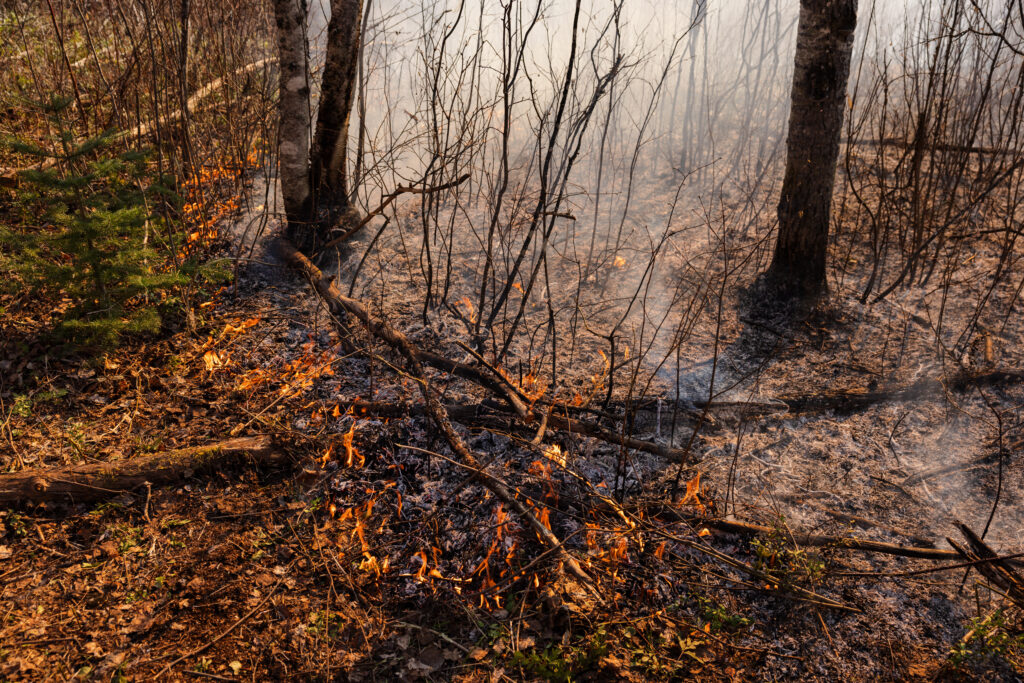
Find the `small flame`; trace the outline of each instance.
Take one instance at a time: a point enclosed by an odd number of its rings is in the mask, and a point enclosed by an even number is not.
[[[566,455],[557,444],[552,444],[543,451],[544,456],[563,467],[566,465],[567,459]]]
[[[700,472],[698,472],[694,478],[686,482],[686,492],[679,504],[686,504],[691,503],[702,513],[706,510],[705,506],[699,497],[700,489]]]
[[[365,465],[365,457],[357,450],[353,444],[353,439],[355,431],[355,424],[354,420],[348,432],[342,437],[342,445],[345,450],[345,467],[361,467]]]
[[[421,550],[415,554],[414,557],[419,558],[421,562],[421,566],[414,576],[414,579],[419,582],[423,582],[425,580],[425,576],[427,572],[428,563],[428,559],[425,551]]]

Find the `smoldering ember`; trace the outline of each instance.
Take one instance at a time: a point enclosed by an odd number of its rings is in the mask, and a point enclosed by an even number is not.
[[[1024,10],[1021,0],[263,0],[0,0],[0,681],[1020,681],[1024,676]]]

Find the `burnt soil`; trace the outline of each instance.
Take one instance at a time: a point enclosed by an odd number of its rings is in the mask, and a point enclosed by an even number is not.
[[[3,349],[1,461],[7,471],[129,459],[177,447],[215,443],[236,434],[270,434],[294,464],[278,470],[235,469],[184,478],[178,487],[138,491],[98,504],[27,504],[0,512],[0,680],[781,680],[1019,680],[1024,662],[1013,646],[953,656],[975,617],[993,615],[1002,602],[974,572],[948,571],[904,575],[943,563],[788,544],[791,530],[944,548],[954,520],[983,527],[999,482],[996,464],[958,469],[911,484],[907,478],[939,465],[966,463],[994,448],[986,401],[1019,406],[1024,398],[1017,384],[878,401],[851,410],[809,403],[801,411],[767,409],[783,398],[904,386],[943,370],[925,362],[926,332],[892,306],[858,307],[838,292],[827,311],[787,330],[753,334],[737,310],[724,323],[722,373],[737,382],[698,443],[702,465],[681,470],[645,453],[629,453],[625,476],[621,449],[590,440],[551,434],[539,447],[515,430],[461,429],[468,443],[549,523],[596,579],[593,591],[568,578],[526,529],[454,461],[430,421],[421,416],[345,414],[354,399],[414,405],[418,397],[409,379],[392,370],[396,358],[355,327],[346,340],[309,288],[263,248],[275,222],[248,236],[244,220],[218,246],[233,255],[244,242],[237,279],[201,300],[196,330],[169,329],[160,338],[131,340],[116,351],[86,356],[40,345],[37,324],[11,325]],[[988,539],[1001,553],[1019,552],[1023,525],[1020,460],[1012,452],[1002,462],[1001,506]],[[386,315],[424,345],[458,354],[441,329],[416,325],[417,312],[396,286]],[[718,531],[699,520],[727,512],[776,530],[757,538]],[[478,389],[453,382],[445,384],[447,401],[470,403],[484,398]],[[1003,332],[1001,367],[1024,367],[1011,330]],[[885,335],[895,319],[905,326],[896,344],[908,359],[894,365]],[[1002,633],[1015,633],[1016,613],[1008,608]],[[767,345],[773,358],[750,382],[750,368],[761,365]],[[644,436],[666,438],[656,416]],[[692,494],[671,505],[675,484]],[[619,496],[622,515],[602,496]]]

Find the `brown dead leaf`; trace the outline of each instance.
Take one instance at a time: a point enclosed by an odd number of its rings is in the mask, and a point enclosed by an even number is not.
[[[435,645],[429,645],[420,652],[417,659],[433,671],[440,669],[444,665],[445,659],[444,655],[440,648]]]

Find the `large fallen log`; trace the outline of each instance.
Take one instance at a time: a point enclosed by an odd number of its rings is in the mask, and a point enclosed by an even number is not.
[[[730,411],[748,417],[802,413],[818,413],[830,411],[840,414],[848,414],[860,411],[880,403],[892,401],[905,402],[943,397],[950,391],[964,392],[974,387],[1002,387],[1024,383],[1024,371],[1010,368],[995,368],[983,371],[965,371],[937,377],[926,377],[909,384],[868,391],[826,392],[799,395],[795,394],[748,401],[722,400],[682,400],[678,403],[668,400],[647,398],[632,402],[612,402],[605,411],[571,406],[559,406],[559,409],[593,413],[619,420],[629,413],[646,413],[659,412],[663,415],[670,415],[675,409],[684,419],[693,420],[705,410],[716,412]]]
[[[1001,148],[982,146],[972,146],[938,142],[926,142],[919,147],[925,151],[952,152],[958,153],[986,155],[1017,156],[1021,154],[1020,150],[1011,148]],[[879,139],[843,139],[843,144],[854,146],[894,147],[898,149],[912,150],[917,147],[915,142],[893,137],[888,137]]]
[[[0,504],[55,502],[89,502],[135,491],[147,485],[156,486],[179,483],[196,473],[209,472],[240,464],[276,465],[285,462],[288,456],[274,447],[269,436],[252,436],[229,440],[209,445],[173,450],[142,457],[135,457],[122,461],[94,463],[63,469],[34,469],[0,475]]]
[[[903,486],[912,486],[932,478],[941,476],[955,472],[966,472],[995,462],[1004,456],[1008,458],[1024,449],[1024,441],[1017,441],[1009,446],[1005,451],[1001,452],[997,450],[974,458],[968,461],[939,466],[918,472],[907,477],[903,482]]]
[[[181,120],[185,115],[185,109],[179,109],[115,134],[113,140],[120,140],[126,138],[140,138],[147,137],[160,127]],[[193,111],[199,103],[220,89],[228,76],[222,76],[202,86],[189,97],[186,103],[188,111]],[[236,69],[228,75],[233,77],[245,75],[276,63],[277,57],[268,57],[245,65]]]

